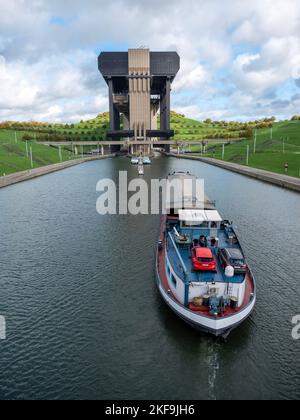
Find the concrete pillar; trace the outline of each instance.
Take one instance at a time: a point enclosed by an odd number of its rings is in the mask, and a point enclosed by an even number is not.
[[[114,112],[115,109],[113,101],[113,80],[111,79],[110,78],[108,82],[109,90],[109,104],[110,122],[110,130],[114,130],[115,129],[114,125],[115,121],[115,117]]]
[[[164,91],[161,95],[160,106],[160,128],[163,132],[166,128],[165,111],[166,101],[165,103],[166,96]]]
[[[120,130],[120,114],[118,110],[114,107],[114,129],[116,130]]]
[[[170,130],[170,119],[171,105],[170,101],[171,93],[171,81],[169,77],[166,80],[164,89],[161,95],[160,113],[161,123],[161,129],[162,131],[166,131]],[[171,152],[170,151],[170,146],[166,145],[164,148],[167,153]],[[165,140],[169,140],[169,137],[166,137]]]
[[[116,107],[115,107],[113,98],[114,92],[114,90],[113,81],[111,77],[108,81],[109,93],[109,103],[110,123],[110,130],[113,131],[120,130],[120,114]],[[120,151],[120,146],[113,146],[112,148],[112,152],[114,153]]]
[[[150,74],[150,51],[147,49],[130,49],[128,53],[129,81],[129,97],[130,119],[130,129],[135,131],[135,139],[146,139],[146,131],[151,129],[151,97]],[[139,147],[134,146],[135,152],[144,151],[145,154],[145,147]]]
[[[166,130],[170,130],[170,121],[171,103],[171,83],[170,78],[167,78],[166,85],[165,105],[166,107],[165,111],[166,113],[165,117],[166,125]]]
[[[129,116],[124,114],[123,115],[123,129],[127,131],[128,130],[130,129]]]

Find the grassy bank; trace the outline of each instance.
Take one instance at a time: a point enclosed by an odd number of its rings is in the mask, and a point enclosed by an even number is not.
[[[247,165],[247,150],[249,146],[249,166],[274,172],[284,174],[285,172],[285,163],[289,165],[288,175],[296,177],[300,176],[300,120],[293,122],[286,122],[274,123],[273,130],[267,129],[257,130],[256,142],[254,137],[248,140],[244,140],[235,144],[229,144],[224,146],[224,156],[223,154],[223,145],[208,146],[208,153],[204,156],[213,157],[230,162],[237,163],[243,165]],[[200,152],[200,148],[194,148],[195,155]]]
[[[76,124],[57,124],[39,123],[31,122],[27,123],[17,122],[4,123],[3,128],[25,132],[27,140],[34,139],[42,141],[102,141],[107,139],[107,132],[109,125],[109,113],[103,113],[90,120],[80,122]],[[215,122],[208,120],[204,122],[197,121],[187,118],[183,115],[171,112],[171,128],[175,133],[175,140],[200,140],[227,139],[238,140],[249,136],[249,129],[251,132],[251,126],[236,122],[226,123],[228,122]],[[160,126],[159,115],[158,117],[158,127]]]
[[[207,147],[207,156],[216,158],[245,165],[247,164],[247,149],[249,145],[249,166],[281,173],[285,173],[284,164],[289,163],[289,175],[298,177],[300,170],[300,121],[274,123],[272,119],[267,119],[246,124],[238,122],[214,121],[208,120],[201,122],[190,119],[178,113],[171,112],[171,127],[175,133],[175,140],[201,140]],[[93,119],[75,124],[56,124],[29,122],[25,123],[20,122],[0,123],[0,175],[13,173],[19,171],[31,169],[31,163],[26,148],[26,142],[21,140],[27,140],[28,149],[32,147],[34,168],[64,161],[75,158],[71,151],[71,141],[102,141],[107,139],[107,132],[109,125],[109,113],[103,113]],[[69,150],[61,150],[61,159],[58,149],[36,144],[36,141],[70,141]],[[191,151],[196,154],[200,153],[201,146],[192,146]],[[214,144],[216,139],[224,141],[225,148],[223,157],[223,146]],[[86,146],[85,153],[90,151],[94,148]],[[256,143],[253,134],[257,130]],[[14,136],[17,132],[17,142]],[[273,127],[271,136],[271,125]],[[160,122],[158,117],[158,127]]]
[[[109,125],[109,113],[103,113],[90,120],[79,122],[75,124],[59,124],[35,122],[9,122],[0,124],[0,176],[31,169],[31,161],[29,155],[29,148],[32,147],[33,157],[33,168],[44,166],[75,158],[71,151],[71,141],[102,141],[107,139],[107,132]],[[186,118],[185,116],[172,112],[171,117],[171,127],[175,132],[175,139],[180,140],[201,140],[209,141],[215,138],[221,138],[237,140],[245,133],[245,124],[237,123],[213,122],[209,120],[205,122],[201,122]],[[69,141],[70,145],[69,150],[61,149],[61,158],[57,148],[52,148],[37,144],[36,141],[51,141],[53,144],[56,141]],[[93,151],[93,147],[86,146],[83,151],[87,152]],[[76,151],[81,154],[81,147]],[[161,124],[158,117],[158,125]],[[26,141],[28,149],[26,151]]]
[[[0,176],[6,174],[6,175],[20,171],[23,171],[32,169],[29,150],[32,148],[33,164],[33,168],[49,165],[76,158],[71,152],[63,149],[61,151],[61,157],[58,149],[53,148],[36,144],[34,141],[27,142],[27,151],[26,148],[26,143],[21,140],[24,132],[18,131],[15,136],[15,131],[5,130],[0,130]]]

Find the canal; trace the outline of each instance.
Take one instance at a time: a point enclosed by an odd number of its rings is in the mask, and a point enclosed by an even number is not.
[[[152,167],[146,167],[145,179],[163,177],[173,170],[187,170],[205,179],[207,194],[215,200],[223,217],[233,220],[238,225],[240,237],[257,280],[258,302],[253,315],[224,342],[200,335],[181,322],[163,303],[155,286],[155,250],[159,228],[159,216],[99,216],[96,210],[96,182],[103,178],[117,179],[119,170],[129,170],[129,178],[136,177],[136,169],[124,158],[89,163],[0,190],[0,314],[5,316],[7,324],[7,341],[0,341],[0,399],[255,399],[300,398],[300,342],[292,339],[292,318],[300,312],[299,272],[300,268],[300,195],[202,163],[161,157],[154,160]]]

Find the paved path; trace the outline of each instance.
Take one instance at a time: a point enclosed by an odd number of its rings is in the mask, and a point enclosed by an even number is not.
[[[275,173],[264,170],[248,167],[234,163],[226,162],[211,158],[206,158],[190,155],[186,155],[168,154],[168,156],[193,160],[198,160],[203,162],[209,164],[247,176],[266,182],[285,188],[295,191],[300,192],[300,178],[297,178],[286,175],[280,174]]]
[[[116,155],[107,155],[105,156],[97,156],[79,159],[73,160],[51,165],[33,169],[32,170],[19,172],[5,176],[0,176],[0,188],[6,187],[17,183],[25,181],[64,169],[90,161],[110,158]]]

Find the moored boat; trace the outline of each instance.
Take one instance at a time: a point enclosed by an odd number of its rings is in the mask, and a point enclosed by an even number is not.
[[[199,202],[191,196],[187,205],[180,209],[174,205],[169,206],[166,216],[162,217],[160,237],[158,245],[156,266],[159,291],[167,304],[180,318],[193,327],[203,332],[225,337],[248,318],[254,309],[256,301],[256,288],[254,276],[246,262],[244,253],[233,224],[221,217],[214,203],[205,196],[203,204]],[[188,178],[196,180],[191,174],[175,173],[170,177],[182,180]]]
[[[137,157],[132,157],[131,160],[131,164],[134,165],[138,165],[139,163],[139,158]]]
[[[143,158],[143,164],[146,165],[151,165],[152,161],[151,161],[150,157],[146,156],[144,157]]]
[[[139,163],[138,168],[138,174],[141,176],[145,175],[144,174],[144,168],[143,164]]]

